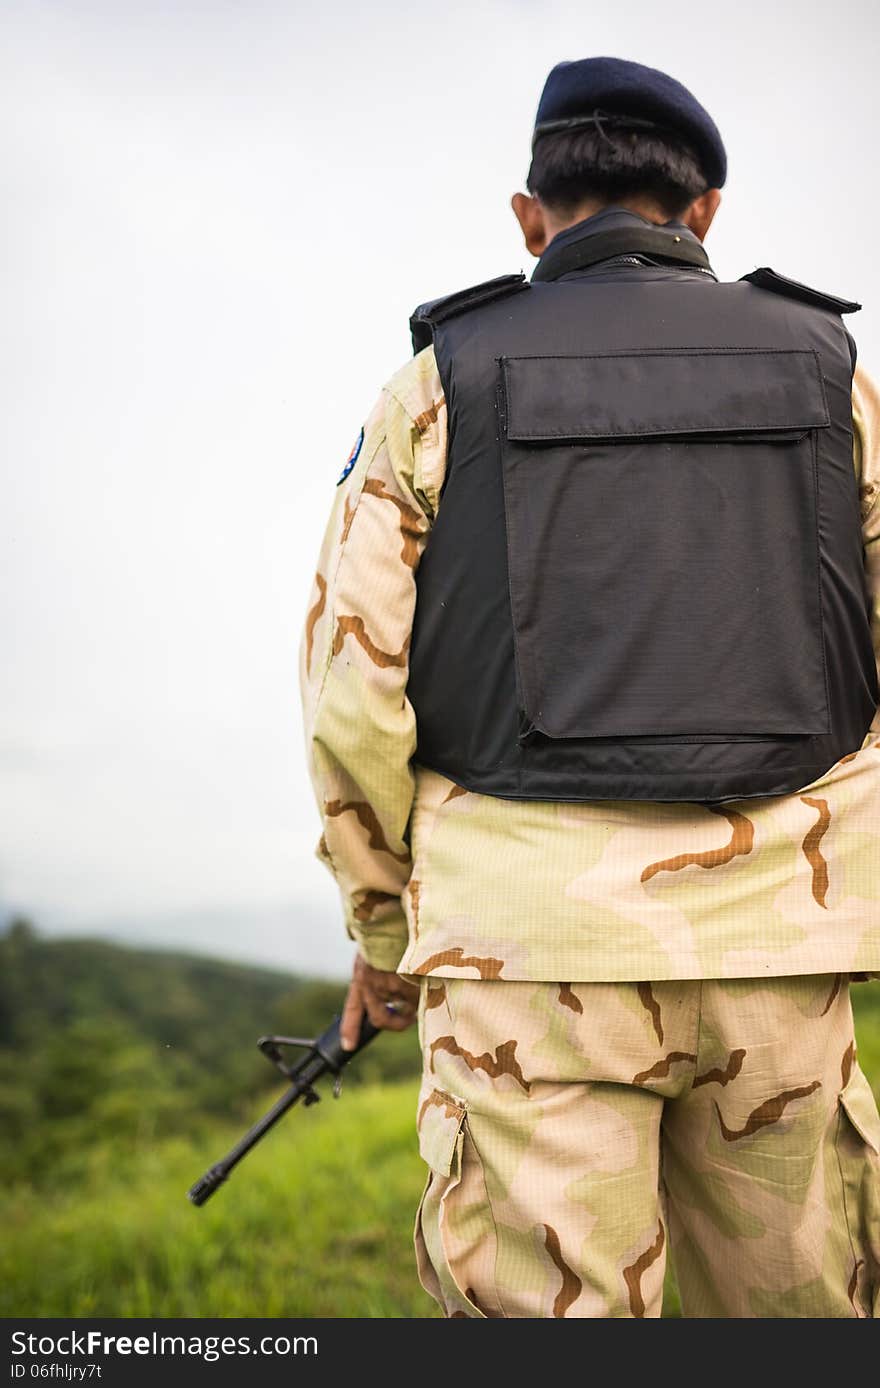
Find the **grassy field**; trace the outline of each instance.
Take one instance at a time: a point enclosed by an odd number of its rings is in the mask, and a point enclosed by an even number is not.
[[[240,1130],[218,1126],[198,1144],[168,1139],[151,1149],[119,1159],[109,1147],[98,1149],[90,1170],[74,1190],[10,1188],[0,1202],[0,1224],[4,1230],[0,1258],[0,1314],[37,1316],[184,1317],[217,1316],[420,1317],[434,1315],[434,1303],[421,1290],[415,1272],[410,1232],[425,1173],[413,1138],[417,1087],[412,1081],[363,1088],[293,1113],[246,1160],[208,1204],[198,1210],[185,1198],[188,1187],[237,1137]]]
[[[137,956],[138,970],[123,966],[135,955],[81,950],[90,990],[74,1007],[75,954],[30,940],[27,976],[40,979],[40,1005],[58,994],[59,1040],[40,1053],[23,984],[9,990],[0,1021],[10,1040],[0,1051],[0,1133],[6,1137],[0,1210],[0,1315],[7,1317],[430,1317],[440,1313],[418,1284],[412,1245],[413,1218],[426,1173],[415,1146],[415,1034],[384,1038],[360,1058],[341,1099],[294,1110],[254,1151],[206,1206],[196,1210],[185,1197],[188,1187],[272,1101],[272,1089],[255,1092],[251,1070],[237,1054],[251,1055],[259,1018],[323,1016],[336,1000],[332,989],[299,983],[289,997],[290,979],[209,971],[183,958]],[[222,1047],[212,1068],[163,1073],[149,1090],[166,1050],[156,1038],[181,1030],[181,1049],[189,1056],[204,1030],[200,1018],[192,1036],[183,1034],[196,1003],[232,986],[243,1013],[234,1023],[251,1044]],[[880,982],[853,988],[860,1063],[880,1091]],[[101,997],[137,984],[141,994],[125,996],[129,1032],[105,1029],[83,1034],[83,1016],[99,1012],[96,977],[104,970]],[[225,1057],[235,1106],[220,1113],[214,1087]],[[669,1277],[664,1315],[678,1313],[674,1282]]]

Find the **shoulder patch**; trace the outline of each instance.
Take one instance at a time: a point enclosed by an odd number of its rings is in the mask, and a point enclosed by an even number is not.
[[[354,467],[364,442],[364,428],[362,427],[353,446],[336,485],[340,485],[348,476]]]
[[[501,276],[420,305],[414,311],[410,318],[410,323],[414,352],[418,352],[432,343],[434,326],[448,319],[499,298],[531,288],[523,272]]]
[[[749,282],[760,288],[768,290],[816,307],[827,309],[840,314],[846,314],[858,311],[862,306],[857,302],[848,300],[824,293],[781,275],[768,267],[760,267],[740,278],[744,281]]]

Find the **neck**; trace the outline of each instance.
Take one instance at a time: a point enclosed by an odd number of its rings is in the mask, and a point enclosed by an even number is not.
[[[545,246],[532,276],[533,281],[553,280],[620,255],[645,255],[660,258],[661,262],[689,266],[716,278],[701,242],[682,222],[670,221],[659,225],[627,208],[613,205],[564,228]]]
[[[546,232],[548,242],[559,233],[611,207],[632,211],[647,220],[659,225],[664,224],[671,219],[659,206],[645,199],[624,199],[613,203],[607,203],[597,200],[587,201],[571,211],[563,213],[544,208],[544,216]]]

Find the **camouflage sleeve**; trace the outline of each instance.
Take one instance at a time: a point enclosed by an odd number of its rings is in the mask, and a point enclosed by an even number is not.
[[[367,421],[354,466],[339,484],[323,540],[300,647],[300,681],[308,768],[324,827],[315,852],[340,885],[346,928],[369,963],[381,969],[395,969],[406,948],[408,929],[402,897],[410,876],[409,824],[415,779],[409,762],[416,745],[415,713],[406,696],[409,650],[416,593],[414,575],[436,511],[445,460],[445,410],[432,347],[409,362],[383,390]]]
[[[853,410],[855,462],[859,481],[866,577],[870,604],[874,651],[880,676],[880,390],[861,368],[857,367],[853,383]],[[871,732],[880,732],[880,706],[871,723]]]

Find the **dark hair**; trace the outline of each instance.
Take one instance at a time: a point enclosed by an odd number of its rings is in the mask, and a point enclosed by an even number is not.
[[[591,127],[548,133],[537,138],[525,187],[552,209],[569,214],[589,199],[598,197],[610,203],[623,197],[648,196],[672,219],[708,188],[697,157],[687,143],[670,134],[630,130],[612,125],[608,128]]]

